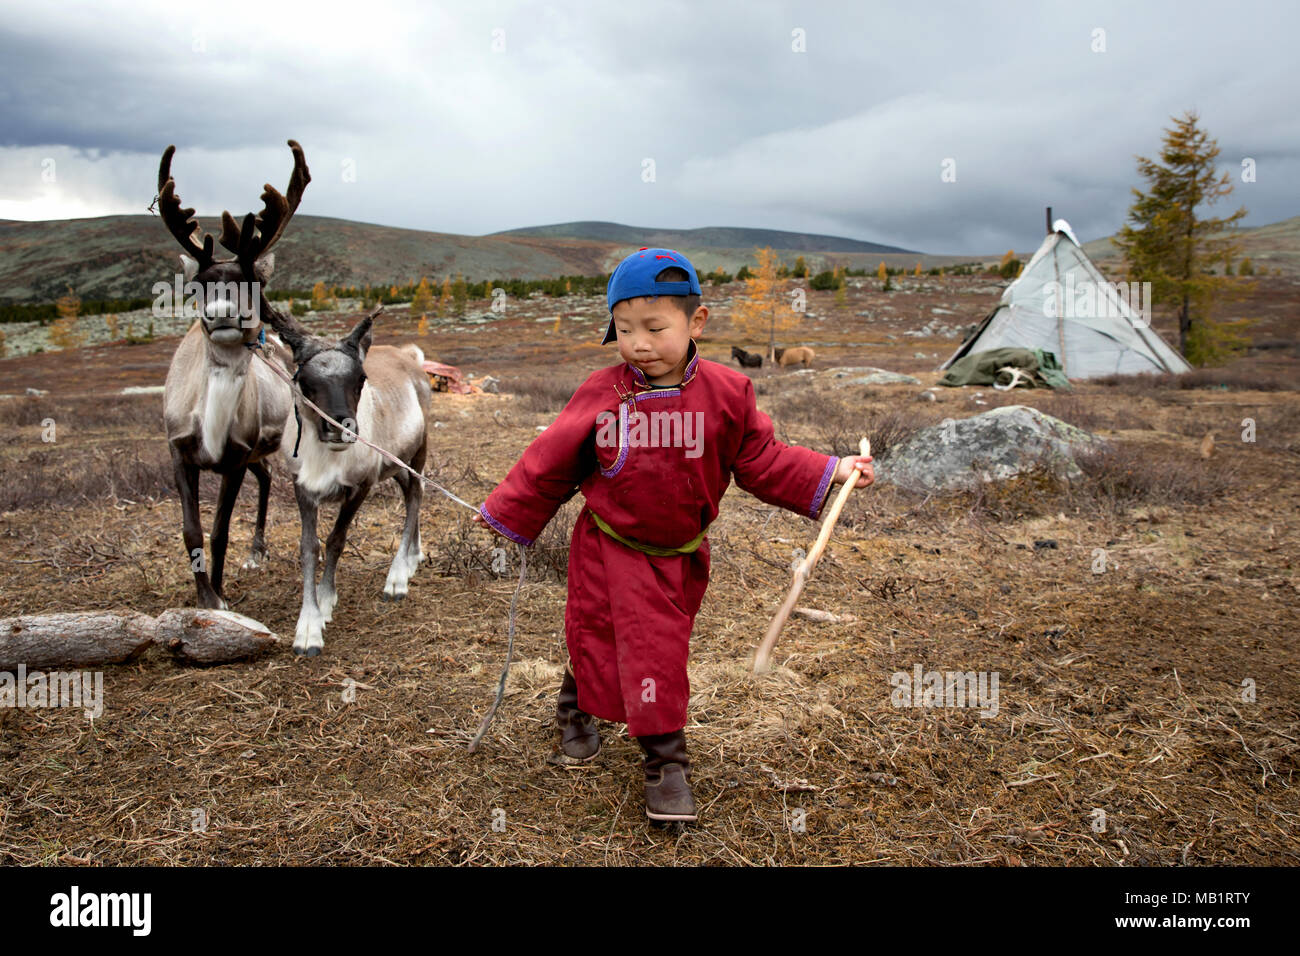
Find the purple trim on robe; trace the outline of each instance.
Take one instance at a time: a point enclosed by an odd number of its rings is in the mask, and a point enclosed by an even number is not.
[[[698,350],[693,339],[690,344],[690,349],[695,353],[688,363],[684,372],[682,385],[688,384],[693,378],[698,368],[699,360]]]
[[[608,470],[601,468],[599,473],[604,477],[612,477],[618,474],[626,461],[628,449],[627,444],[628,417],[627,403],[621,403],[619,409],[619,454],[613,466]]]
[[[628,437],[628,430],[629,414],[627,410],[629,403],[620,404],[619,425],[619,454],[613,466],[607,470],[601,467],[600,474],[604,477],[609,478],[617,475],[625,463],[629,452]],[[673,397],[680,396],[681,392],[680,388],[658,389],[638,394],[631,403],[634,407],[634,412],[638,411],[634,406],[642,400],[664,397]]]
[[[825,494],[837,467],[840,459],[833,456],[829,459],[810,506],[809,517],[815,519],[820,512]]]
[[[479,512],[482,516],[495,530],[514,541],[528,547],[532,547],[534,543],[534,539],[527,539],[508,528],[492,516],[486,509],[486,503],[480,507]]]

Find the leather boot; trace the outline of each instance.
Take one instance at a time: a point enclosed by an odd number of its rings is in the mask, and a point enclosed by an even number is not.
[[[561,736],[561,752],[553,762],[564,764],[587,763],[600,753],[601,741],[595,718],[579,709],[577,705],[577,685],[574,675],[566,668],[557,703],[557,723]]]
[[[650,820],[658,822],[693,822],[697,820],[697,808],[689,786],[690,768],[684,731],[680,730],[673,733],[636,738],[647,756],[644,762],[645,779],[646,813]]]

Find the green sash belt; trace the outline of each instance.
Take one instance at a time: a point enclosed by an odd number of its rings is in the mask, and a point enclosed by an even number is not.
[[[599,529],[621,543],[637,551],[654,556],[670,556],[688,554],[696,551],[705,538],[707,528],[692,540],[677,548],[668,548],[656,546],[636,541],[620,535],[592,510],[588,508],[588,512]]]

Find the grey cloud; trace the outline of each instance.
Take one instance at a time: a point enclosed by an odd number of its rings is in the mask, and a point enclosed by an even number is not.
[[[0,13],[0,170],[26,168],[31,147],[68,146],[66,188],[87,203],[134,209],[150,196],[159,152],[175,141],[182,196],[202,212],[253,205],[257,187],[288,175],[286,136],[304,142],[315,178],[307,200],[312,213],[415,228],[476,234],[547,222],[602,218],[651,226],[748,225],[843,234],[928,251],[978,254],[1037,245],[1044,205],[1052,204],[1085,239],[1112,232],[1122,223],[1137,176],[1134,153],[1153,155],[1170,117],[1195,106],[1223,148],[1222,165],[1236,170],[1243,155],[1257,159],[1260,181],[1239,187],[1223,210],[1246,204],[1254,224],[1295,216],[1300,124],[1289,101],[1300,73],[1288,48],[1300,11],[1249,1],[1226,11],[1208,2],[1054,7],[991,4],[692,4],[670,1],[649,5],[503,3],[449,11],[420,4],[324,7],[309,22],[282,21],[283,32],[240,32],[229,23],[259,23],[256,3],[215,22],[189,12],[161,31],[154,24],[172,7],[131,7],[77,31],[57,9]],[[959,181],[941,185],[938,162],[955,157]],[[6,181],[0,199],[20,200],[31,187]],[[1091,53],[1089,40],[1098,26],[1106,30],[1107,52]],[[505,30],[506,52],[491,53],[492,29]],[[790,50],[794,29],[806,30],[807,53]],[[640,180],[645,157],[656,161],[656,182]],[[345,160],[357,170],[355,183],[340,175]],[[192,50],[191,33],[205,37],[205,51]]]

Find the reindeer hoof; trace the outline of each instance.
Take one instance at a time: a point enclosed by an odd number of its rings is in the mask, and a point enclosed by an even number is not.
[[[381,601],[388,603],[398,602],[404,600],[406,596],[405,594],[391,594],[385,591],[381,593]]]
[[[321,648],[317,647],[310,647],[305,649],[293,648],[296,655],[304,657],[313,657],[321,655]]]

